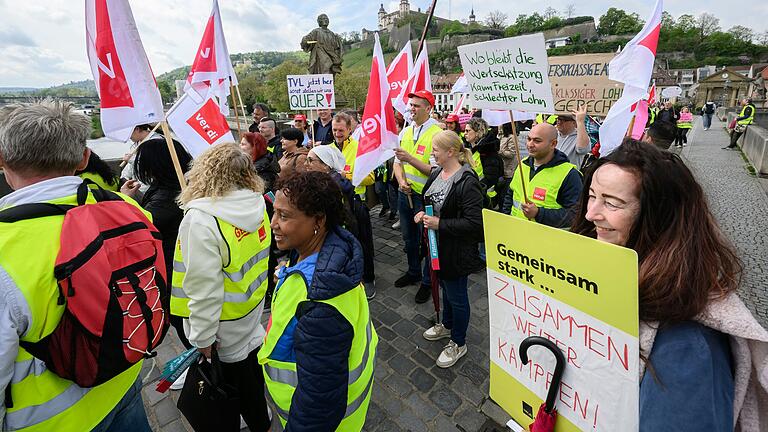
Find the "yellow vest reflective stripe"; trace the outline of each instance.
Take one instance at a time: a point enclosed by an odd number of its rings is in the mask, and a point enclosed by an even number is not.
[[[263,301],[267,288],[269,251],[271,242],[271,232],[268,215],[265,210],[264,220],[256,232],[250,233],[216,217],[219,230],[228,246],[229,254],[229,264],[221,269],[224,276],[224,301],[219,321],[235,320],[247,315]],[[177,241],[174,255],[171,298],[171,314],[182,317],[189,317],[190,313],[188,305],[189,299],[184,290],[184,281],[186,270],[179,241]]]
[[[521,203],[524,202],[521,178],[526,179],[526,190],[529,202],[531,202],[542,208],[553,209],[558,209],[562,207],[557,201],[558,192],[563,182],[572,169],[576,169],[576,165],[566,162],[556,166],[545,168],[539,172],[530,180],[530,166],[527,164],[531,157],[527,157],[516,169],[510,187],[513,193],[513,206],[511,210],[511,215],[523,219],[527,219],[521,209]],[[522,166],[522,178],[521,176],[521,165]]]
[[[362,284],[332,299],[318,301],[334,307],[352,326],[354,333],[348,364],[349,373],[348,377],[347,406],[344,417],[338,427],[337,431],[360,431],[364,425],[372,388],[376,349],[378,342],[378,337],[371,323],[368,306]],[[288,275],[275,292],[272,302],[272,314],[263,345],[258,354],[259,363],[264,366],[264,373],[268,396],[273,401],[282,424],[285,426],[290,410],[293,394],[299,382],[295,363],[275,360],[270,357],[282,335],[295,316],[297,309],[301,303],[308,301],[306,284],[302,275],[298,272]]]
[[[478,178],[482,181],[484,178],[484,172],[481,160],[481,157],[479,152],[474,152],[472,155],[475,166],[474,165],[473,169],[478,176]]]
[[[693,127],[692,122],[693,121],[678,121],[677,124],[677,128],[684,129],[690,129]]]
[[[753,124],[754,120],[755,110],[755,106],[753,105],[747,105],[742,108],[742,109],[739,115],[739,117],[744,117],[746,114],[747,108],[751,108],[751,114],[748,118],[738,121],[739,126],[740,125],[749,125]]]
[[[341,152],[345,159],[345,164],[344,171],[346,172],[353,173],[354,171],[357,154],[358,147],[358,143],[355,139],[350,136],[342,145],[342,148]],[[355,187],[355,193],[359,195],[365,195],[366,190],[366,186],[362,186]]]
[[[547,114],[539,113],[536,117],[536,124],[540,124],[545,122],[550,124],[553,125],[556,123],[558,116],[553,114]]]
[[[104,384],[90,388],[81,388],[71,381],[62,378],[47,369],[42,361],[34,357],[23,348],[19,347],[13,369],[13,375],[9,384],[13,406],[7,409],[3,424],[4,430],[80,432],[93,429],[117,405],[138,377],[143,362],[138,363]],[[30,315],[26,331],[19,340],[36,343],[50,334],[56,328],[65,309],[64,305],[57,305],[58,287],[53,271],[60,244],[60,238],[63,216],[54,216],[0,224],[0,277],[15,285],[27,303]],[[76,205],[75,195],[48,202],[59,204]],[[36,254],[34,259],[29,259],[29,239],[35,239],[35,249],[42,252]],[[94,203],[93,197],[89,196],[86,203]]]
[[[405,129],[400,145],[406,151],[424,163],[429,164],[432,147],[432,138],[442,130],[438,125],[434,124],[423,130],[419,130],[420,134],[417,141],[414,142],[414,131],[415,125],[411,125]],[[403,163],[403,167],[406,179],[409,181],[414,192],[421,194],[428,177],[411,165]]]

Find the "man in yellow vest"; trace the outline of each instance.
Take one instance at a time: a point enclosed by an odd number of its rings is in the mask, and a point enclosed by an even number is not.
[[[435,163],[431,157],[433,136],[442,130],[436,121],[429,116],[436,99],[430,91],[422,90],[409,94],[409,108],[414,122],[402,131],[400,147],[395,150],[394,170],[399,186],[399,194],[398,203],[400,219],[400,227],[404,241],[408,264],[407,272],[395,281],[395,287],[404,287],[422,281],[415,299],[417,303],[425,303],[430,297],[431,290],[428,264],[425,259],[423,271],[419,268],[422,256],[420,250],[422,230],[420,225],[414,223],[414,216],[419,212],[424,210],[423,199],[423,188]]]
[[[554,126],[558,118],[558,115],[552,114],[539,113],[536,117],[535,122],[537,124],[547,123]]]
[[[566,228],[570,227],[582,188],[582,178],[576,166],[570,163],[566,155],[556,148],[558,132],[554,126],[545,123],[534,125],[527,137],[527,148],[530,155],[523,160],[522,167],[516,169],[502,208],[502,212],[519,218],[526,219],[557,228]],[[525,178],[525,185],[520,181]]]
[[[753,124],[755,115],[756,109],[750,98],[746,98],[741,101],[742,110],[736,120],[737,124],[735,129],[731,133],[729,146],[722,148],[725,149],[736,149],[738,139],[743,135],[749,125]]]
[[[364,258],[364,265],[363,282],[368,300],[374,298],[376,293],[375,282],[373,234],[371,229],[370,216],[368,209],[363,202],[365,199],[366,187],[373,184],[375,180],[374,173],[370,172],[364,179],[359,186],[355,187],[355,199],[357,203],[350,203],[353,213],[357,220],[358,238],[362,247]],[[334,138],[334,144],[341,152],[345,160],[343,174],[347,180],[351,181],[353,176],[358,148],[358,142],[351,135],[354,119],[350,114],[342,112],[335,115],[332,122],[332,130]]]
[[[141,399],[140,362],[103,384],[84,389],[46,369],[45,363],[20,346],[20,342],[36,342],[53,332],[61,319],[65,306],[58,303],[59,289],[54,273],[63,221],[63,217],[54,216],[0,224],[0,353],[0,389],[6,402],[0,406],[0,421],[3,430],[38,431],[151,431]],[[0,165],[4,168],[5,179],[14,191],[0,200],[0,209],[31,203],[77,204],[76,191],[82,180],[73,174],[86,166],[91,151],[85,145],[91,131],[91,119],[75,112],[69,103],[42,101],[30,104],[0,107]]]

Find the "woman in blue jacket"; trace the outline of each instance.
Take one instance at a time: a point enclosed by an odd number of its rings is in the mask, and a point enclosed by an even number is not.
[[[576,233],[635,250],[639,259],[639,297],[641,372],[639,405],[640,431],[764,431],[767,426],[768,401],[764,376],[768,376],[768,334],[755,320],[735,293],[740,278],[741,266],[734,251],[721,232],[709,210],[703,190],[678,155],[629,139],[607,157],[599,159],[587,173],[579,210],[572,229]]]
[[[272,300],[272,312],[263,349],[259,353],[259,362],[263,365],[268,394],[286,431],[361,431],[364,424],[372,389],[374,360],[378,338],[371,323],[366,296],[362,285],[363,261],[360,244],[349,232],[341,228],[344,218],[340,187],[329,174],[318,172],[294,173],[278,182],[271,226],[278,249],[289,251],[290,261],[278,271],[278,282]]]

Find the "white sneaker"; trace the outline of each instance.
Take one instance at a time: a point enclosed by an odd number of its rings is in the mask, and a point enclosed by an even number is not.
[[[443,349],[436,362],[436,365],[441,368],[447,368],[452,366],[462,357],[467,353],[467,349],[466,345],[459,347],[454,341],[450,341],[448,345]]]
[[[240,417],[240,430],[247,428],[248,426],[243,417],[241,415]]]
[[[434,341],[446,338],[449,338],[451,334],[451,330],[446,328],[442,323],[439,323],[423,332],[423,337],[427,340]]]
[[[187,369],[180,375],[178,379],[173,382],[170,387],[171,390],[179,390],[183,389],[185,382],[186,377],[189,369]]]
[[[400,220],[398,220],[392,225],[392,229],[399,229],[400,227]]]

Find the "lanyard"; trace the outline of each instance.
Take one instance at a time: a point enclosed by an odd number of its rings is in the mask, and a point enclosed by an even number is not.
[[[419,141],[424,125],[423,123],[419,128],[418,132],[418,136],[415,131],[415,126],[414,129],[414,143],[416,143]]]

